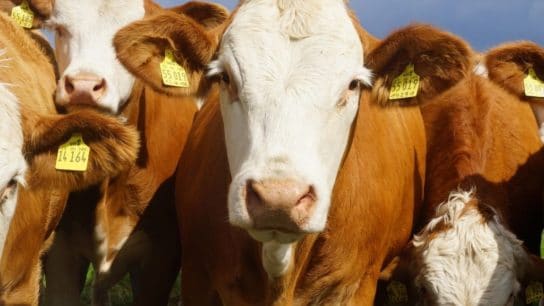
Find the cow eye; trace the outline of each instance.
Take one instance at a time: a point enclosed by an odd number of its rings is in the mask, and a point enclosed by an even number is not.
[[[360,82],[357,80],[352,80],[349,85],[349,90],[352,91],[353,91],[359,88]]]
[[[12,193],[15,189],[17,185],[17,182],[15,178],[12,178],[4,188],[5,189],[0,189],[0,202],[4,202]]]
[[[221,81],[226,85],[230,85],[230,77],[228,73],[226,72],[222,72],[220,78],[221,76]]]

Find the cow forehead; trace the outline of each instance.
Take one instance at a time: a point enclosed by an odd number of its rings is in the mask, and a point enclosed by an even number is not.
[[[244,86],[248,82],[258,82],[260,86],[267,82],[274,86],[296,84],[301,80],[326,81],[336,80],[347,81],[363,63],[363,47],[354,25],[343,2],[330,0],[318,1],[310,0],[300,1],[257,0],[244,2],[237,10],[223,37],[220,52],[220,58],[236,66],[231,68],[235,74],[241,75]]]
[[[54,6],[50,22],[57,25],[62,25],[68,28],[73,28],[81,25],[85,26],[88,31],[96,34],[103,30],[109,25],[118,25],[122,26],[134,20],[142,18],[144,14],[144,0],[81,0],[77,1],[69,0],[56,0]]]

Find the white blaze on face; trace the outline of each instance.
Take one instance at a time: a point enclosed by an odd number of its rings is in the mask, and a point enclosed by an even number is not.
[[[310,218],[300,228],[305,232],[315,232],[323,230],[326,222],[333,186],[358,107],[359,95],[359,82],[370,83],[370,72],[363,67],[363,46],[343,2],[339,0],[297,0],[289,1],[267,0],[250,0],[243,3],[223,36],[218,59],[211,66],[211,74],[222,74],[224,80],[221,95],[221,111],[223,116],[229,165],[233,180],[229,192],[229,218],[231,223],[249,229],[253,226],[245,204],[245,190],[248,180],[291,180],[304,183],[311,187],[316,197],[316,205]]]
[[[82,87],[97,88],[97,86],[104,86],[97,96],[99,106],[115,113],[128,98],[131,92],[134,81],[134,77],[125,69],[117,59],[112,41],[115,33],[121,28],[134,21],[144,17],[144,5],[143,0],[55,0],[52,15],[46,24],[56,29],[56,56],[62,77],[57,90],[57,102],[65,105],[71,88],[66,89],[67,79],[80,77],[96,84],[88,83],[83,83]]]
[[[502,225],[497,215],[490,220],[485,220],[475,206],[467,209],[466,205],[473,199],[473,192],[456,192],[451,194],[448,202],[441,204],[438,210],[439,216],[429,222],[421,234],[414,238],[416,270],[418,272],[415,278],[416,286],[420,289],[424,299],[431,305],[511,305],[520,288],[516,275],[519,259],[524,257],[524,251],[519,240]]]
[[[22,153],[23,139],[23,135],[18,103],[16,98],[9,90],[9,85],[0,82],[0,258],[1,258],[7,234],[17,203],[17,192],[19,183],[24,183],[24,175],[26,168],[26,163]],[[6,72],[2,63],[4,52],[0,49],[0,73]]]

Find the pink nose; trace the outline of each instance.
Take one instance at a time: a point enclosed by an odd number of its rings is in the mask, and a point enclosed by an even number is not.
[[[106,80],[94,74],[85,73],[81,73],[73,76],[65,76],[64,84],[64,88],[66,95],[67,104],[86,104],[95,105],[106,92]]]
[[[258,181],[249,180],[246,189],[246,201],[247,209],[256,229],[274,229],[289,232],[301,232],[303,227],[311,216],[315,206],[316,196],[312,186],[295,180],[274,180],[273,179]]]

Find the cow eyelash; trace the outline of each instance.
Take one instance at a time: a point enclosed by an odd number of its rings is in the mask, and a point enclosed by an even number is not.
[[[348,87],[350,91],[353,91],[359,88],[360,84],[360,81],[358,80],[352,80],[349,85],[349,87]]]
[[[227,72],[223,72],[220,74],[220,78],[221,82],[222,82],[226,85],[230,85],[230,77],[228,73]]]

